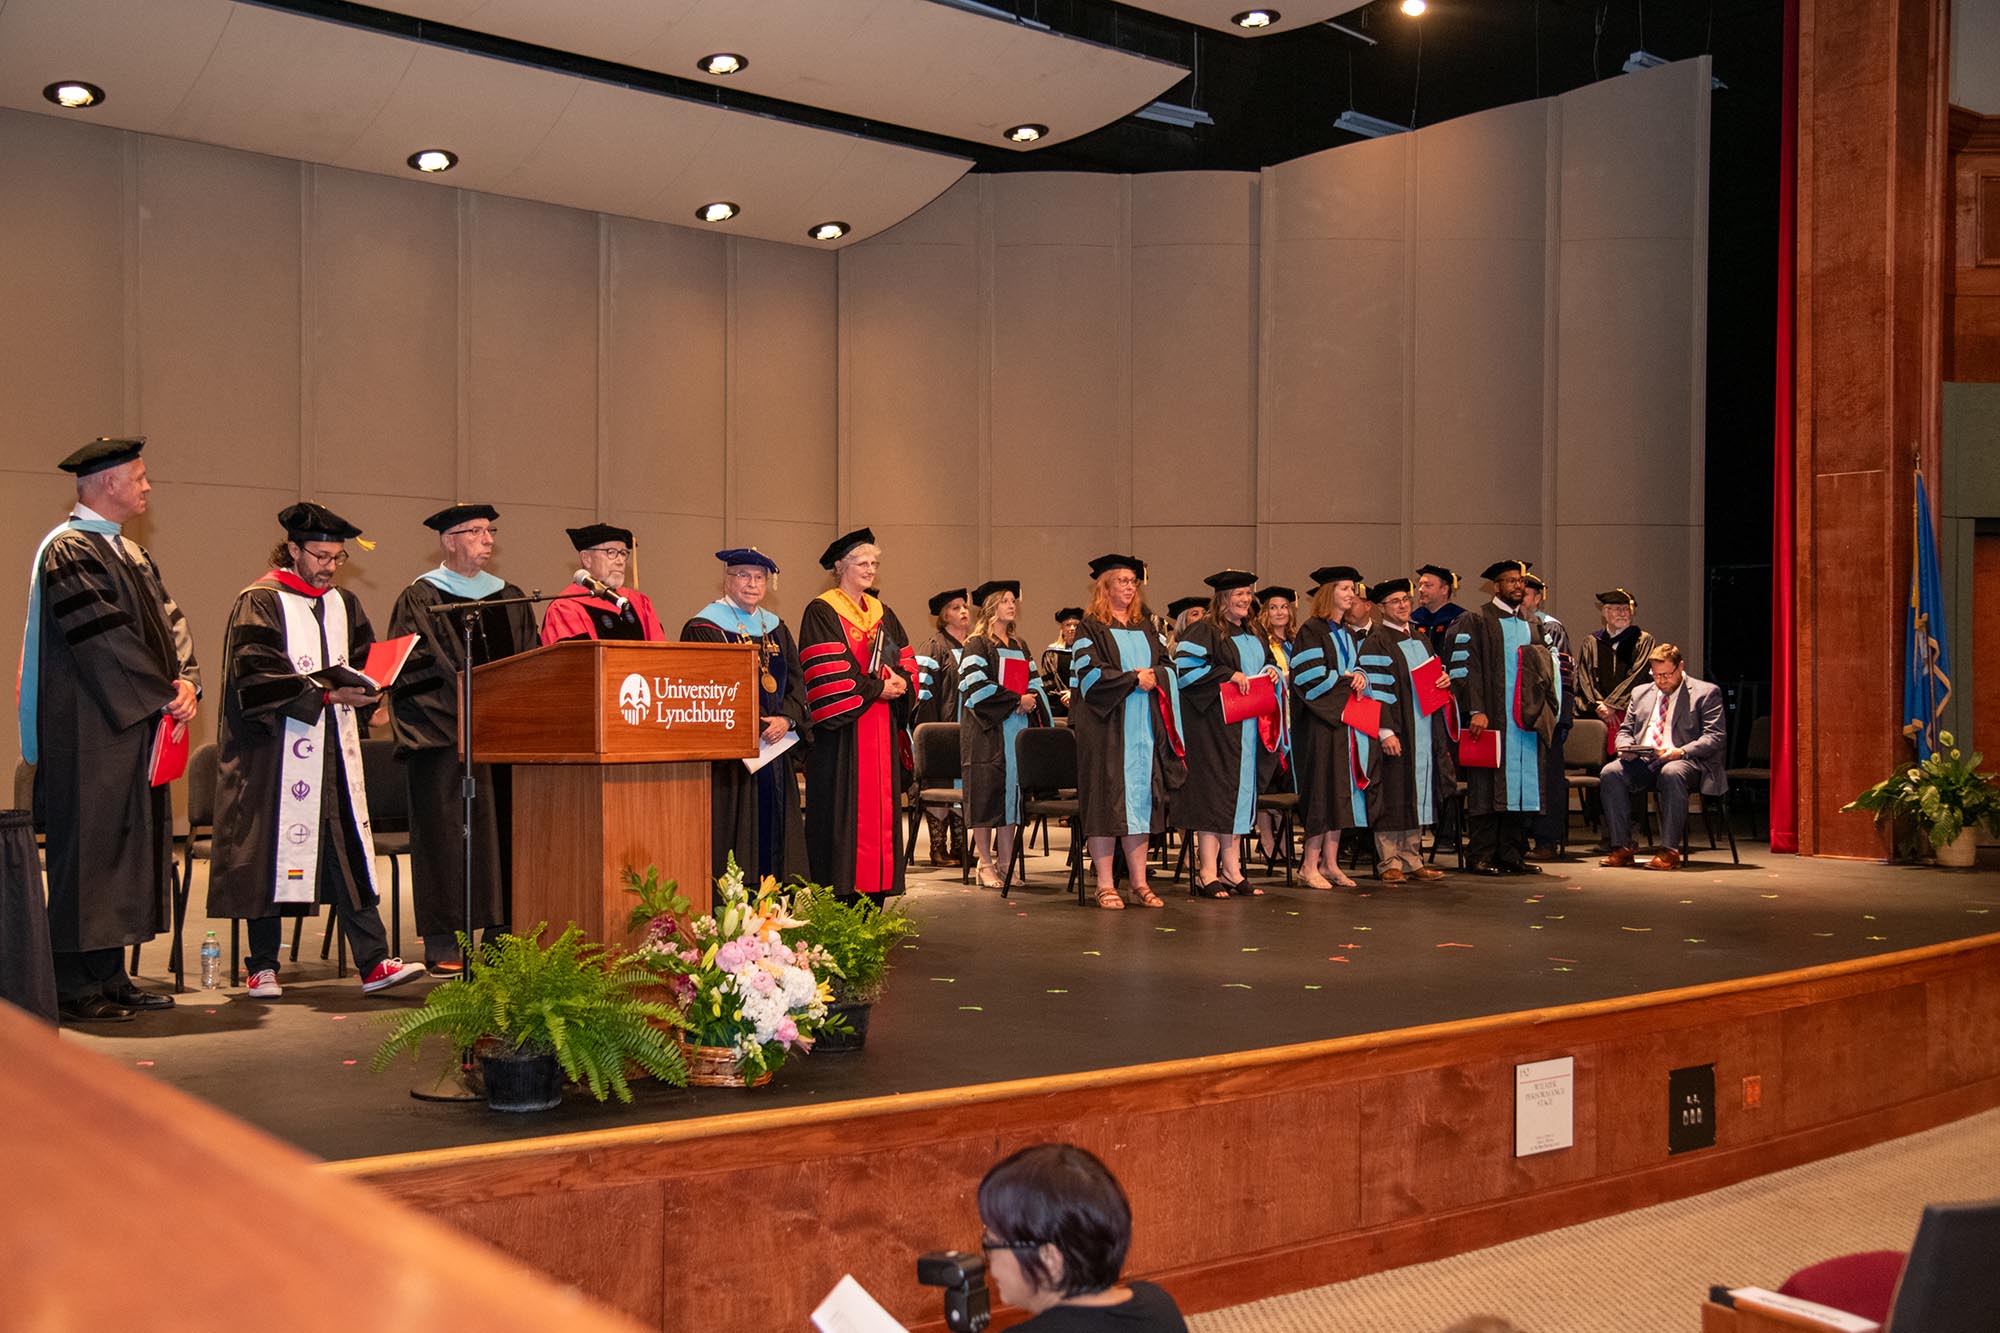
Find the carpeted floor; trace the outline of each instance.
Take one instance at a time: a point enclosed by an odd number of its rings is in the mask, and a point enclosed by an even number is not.
[[[1597,1333],[1697,1329],[1701,1303],[1711,1285],[1777,1287],[1793,1272],[1819,1260],[1860,1250],[1909,1248],[1924,1204],[2000,1198],[2000,1110],[1912,1136],[1700,1195],[1441,1260],[1217,1311],[1189,1319],[1194,1333],[1434,1333],[1473,1313],[1504,1316],[1525,1333]],[[2000,1328],[2000,1295],[1996,1295],[1993,1327]]]

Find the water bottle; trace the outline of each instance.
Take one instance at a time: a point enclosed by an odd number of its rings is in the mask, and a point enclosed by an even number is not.
[[[218,984],[219,962],[221,950],[214,931],[208,931],[202,943],[200,950],[201,974],[201,986],[203,990],[215,989]]]

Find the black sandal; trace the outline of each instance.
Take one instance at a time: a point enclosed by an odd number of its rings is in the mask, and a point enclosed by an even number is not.
[[[1227,883],[1219,880],[1204,884],[1191,878],[1190,883],[1190,897],[1217,900],[1225,899],[1231,896]]]
[[[1246,881],[1239,881],[1231,883],[1222,882],[1229,893],[1235,896],[1263,896],[1263,890],[1251,885]]]

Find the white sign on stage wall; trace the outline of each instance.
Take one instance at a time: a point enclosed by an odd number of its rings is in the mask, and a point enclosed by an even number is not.
[[[1569,1148],[1574,1143],[1574,1057],[1563,1057],[1516,1066],[1516,1113],[1515,1156],[1520,1157]]]

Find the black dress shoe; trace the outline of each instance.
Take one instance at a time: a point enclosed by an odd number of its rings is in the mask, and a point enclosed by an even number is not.
[[[107,988],[104,994],[114,1004],[133,1011],[172,1010],[176,1003],[168,996],[147,992],[128,983],[121,988]]]
[[[1542,868],[1538,865],[1522,861],[1507,861],[1496,863],[1496,867],[1499,873],[1507,875],[1527,875],[1543,873]]]
[[[72,1001],[59,1002],[59,1018],[61,1022],[78,1023],[98,1023],[131,1022],[134,1016],[132,1011],[100,994]]]
[[[1475,861],[1468,863],[1465,868],[1468,873],[1486,877],[1499,877],[1505,873],[1501,868],[1489,862]]]

